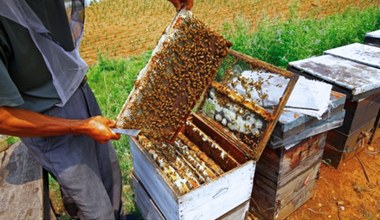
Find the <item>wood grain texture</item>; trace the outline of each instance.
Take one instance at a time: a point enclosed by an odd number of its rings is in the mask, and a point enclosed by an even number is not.
[[[130,143],[133,159],[134,171],[137,177],[141,182],[152,199],[166,219],[214,219],[219,217],[238,206],[249,199],[251,195],[253,183],[253,178],[256,165],[254,161],[249,161],[225,173],[215,180],[211,182],[204,184],[197,188],[183,195],[178,195],[170,185],[169,181],[160,170],[155,163],[139,145],[135,139],[131,139]]]
[[[366,34],[364,41],[367,44],[373,46],[380,47],[380,30],[376,30],[378,31],[374,31]]]
[[[288,138],[300,133],[301,132],[306,129],[312,127],[317,123],[321,124],[325,123],[336,114],[342,111],[347,97],[343,94],[332,90],[330,97],[330,103],[327,111],[322,115],[321,120],[318,120],[317,118],[309,116],[302,114],[296,114],[290,111],[285,111],[281,114],[272,136],[274,135],[279,138],[282,139]]]
[[[154,202],[148,194],[145,188],[144,187],[134,174],[132,174],[131,177],[135,198],[135,202],[141,214],[145,220],[165,220],[164,216],[162,214]]]
[[[373,94],[378,94],[380,91],[380,69],[372,67],[352,61],[329,55],[324,55],[322,56],[309,58],[299,61],[289,62],[288,69],[293,72],[311,79],[314,79],[327,82],[333,85],[333,90],[347,94],[347,100],[354,101],[367,97]]]
[[[350,135],[364,125],[370,121],[374,118],[376,118],[379,112],[380,108],[380,92],[379,94],[375,94],[360,100],[352,102],[348,100],[345,104],[345,109],[346,113],[344,119],[343,125],[336,130],[345,134]]]
[[[165,220],[165,218],[160,211],[142,184],[133,173],[131,177],[135,195],[135,201],[138,208],[140,212],[144,219],[149,220]],[[249,207],[250,199],[241,204],[217,219],[220,220],[244,220]]]
[[[371,130],[373,129],[376,118],[373,118],[360,128],[355,131],[349,135],[343,133],[336,130],[328,131],[327,142],[326,147],[323,155],[323,159],[329,163],[332,167],[338,168],[345,162],[352,158],[355,154],[363,150],[367,145],[370,139],[371,134]]]
[[[43,175],[43,169],[30,155],[26,146],[19,142],[10,147],[7,151],[0,153],[0,219],[44,219],[48,218],[49,209],[47,209],[49,202],[45,201],[44,192],[47,186],[44,182]]]
[[[318,177],[319,168],[322,158],[324,148],[326,141],[327,132],[325,132],[306,139],[288,150],[283,147],[275,149],[267,148],[264,151],[260,160],[257,164],[251,204],[254,213],[266,219],[285,219],[290,213],[294,211],[312,196]]]
[[[352,44],[343,46],[325,51],[324,54],[328,54],[334,56],[349,60],[369,66],[377,68],[380,68],[380,48],[358,43],[354,43]]]

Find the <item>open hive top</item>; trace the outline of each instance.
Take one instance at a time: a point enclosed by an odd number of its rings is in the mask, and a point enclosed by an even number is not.
[[[161,38],[153,53],[151,58],[147,65],[140,73],[132,91],[126,101],[118,117],[117,124],[118,128],[140,129],[142,134],[151,139],[173,141],[178,133],[180,127],[184,125],[185,121],[188,116],[203,92],[211,83],[223,58],[227,55],[228,49],[231,45],[218,34],[210,30],[200,21],[193,17],[190,11],[182,10],[177,15]]]

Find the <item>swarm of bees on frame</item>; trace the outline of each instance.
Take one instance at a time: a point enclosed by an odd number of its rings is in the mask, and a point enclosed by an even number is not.
[[[211,31],[200,21],[191,16],[179,16],[172,26],[175,31],[173,35],[169,36],[163,41],[160,49],[153,56],[144,70],[144,74],[136,81],[134,90],[127,100],[124,108],[118,120],[118,127],[134,129],[140,129],[142,134],[157,141],[168,140],[174,140],[179,128],[184,125],[186,119],[195,105],[203,91],[208,87],[215,76],[222,60],[228,53],[228,48],[232,45],[215,32]]]

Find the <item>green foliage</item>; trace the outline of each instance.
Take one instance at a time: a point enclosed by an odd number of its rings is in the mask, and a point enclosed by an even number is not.
[[[88,73],[89,83],[90,86],[93,90],[104,116],[115,120],[129,94],[140,71],[146,64],[152,52],[147,52],[140,56],[126,59],[109,59],[99,55],[98,63],[90,68]],[[124,136],[119,140],[113,142],[116,151],[119,159],[123,180],[125,187],[123,187],[123,194],[124,208],[127,213],[135,212],[136,210],[134,206],[133,197],[132,198],[133,193],[130,185],[130,173],[132,169],[132,160],[129,147],[128,138],[129,137]]]
[[[7,136],[7,143],[9,146],[12,145],[17,142],[21,140],[19,139],[21,138],[12,136]]]
[[[286,67],[289,62],[306,58],[311,56],[320,55],[325,50],[356,42],[362,42],[366,33],[380,28],[380,7],[370,7],[366,9],[351,8],[341,14],[337,14],[327,17],[319,19],[302,19],[292,15],[287,21],[275,21],[271,20],[264,21],[256,28],[254,32],[250,32],[250,23],[241,18],[235,20],[234,24],[225,24],[223,33],[233,44],[233,49],[281,67]]]

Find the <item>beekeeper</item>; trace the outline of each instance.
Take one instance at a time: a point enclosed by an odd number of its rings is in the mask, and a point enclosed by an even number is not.
[[[121,137],[109,128],[114,126],[114,122],[102,116],[93,94],[86,82],[87,65],[80,56],[78,49],[83,34],[84,20],[84,0],[0,0],[0,134],[19,136],[38,162],[50,173],[56,178],[61,188],[65,208],[73,218],[90,219],[118,219],[122,210],[121,195],[121,175],[117,157],[110,140],[116,140]],[[184,7],[191,9],[193,0],[169,0],[178,10]],[[71,3],[71,15],[66,15],[65,2]]]

